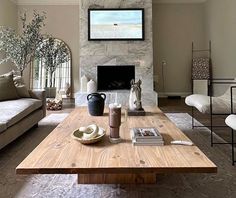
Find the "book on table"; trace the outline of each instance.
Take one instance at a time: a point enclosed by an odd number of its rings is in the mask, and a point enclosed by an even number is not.
[[[160,146],[164,145],[164,141],[162,136],[160,132],[155,128],[147,127],[143,128],[132,128],[131,131],[131,135],[132,143],[135,145],[153,145]]]

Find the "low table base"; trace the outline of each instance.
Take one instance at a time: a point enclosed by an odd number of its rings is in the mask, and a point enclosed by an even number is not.
[[[156,179],[156,174],[151,173],[149,174],[79,174],[78,177],[78,184],[156,184],[157,180]]]

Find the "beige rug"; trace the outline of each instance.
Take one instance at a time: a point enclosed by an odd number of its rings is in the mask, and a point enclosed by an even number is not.
[[[205,128],[191,130],[191,117],[187,114],[168,114],[171,120],[193,140],[207,156],[218,165],[218,174],[180,174],[158,175],[158,183],[155,185],[123,185],[119,186],[111,185],[76,185],[77,175],[43,175],[21,176],[15,175],[15,168],[54,128],[56,122],[47,122],[58,119],[57,123],[61,122],[67,115],[55,115],[45,119],[39,123],[39,128],[30,131],[7,147],[0,151],[0,198],[8,198],[12,197],[27,198],[61,198],[59,197],[68,198],[101,198],[119,197],[136,198],[155,198],[159,197],[168,198],[236,198],[236,167],[231,167],[230,150],[230,146],[215,146],[211,149],[209,142],[209,130]],[[226,129],[225,133],[230,133]]]
[[[41,120],[39,123],[40,126],[56,126],[64,120],[69,114],[70,113],[54,113],[52,114],[51,114]]]

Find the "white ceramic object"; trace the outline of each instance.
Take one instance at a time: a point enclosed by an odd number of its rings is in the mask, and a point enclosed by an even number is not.
[[[101,141],[106,134],[105,129],[104,129],[100,127],[98,127],[98,131],[97,135],[89,139],[85,138],[84,135],[85,134],[84,131],[80,131],[80,129],[86,129],[87,131],[87,127],[79,127],[81,128],[76,130],[71,134],[73,135],[71,135],[73,139],[78,140],[80,143],[85,144],[93,144],[97,142]]]
[[[90,80],[87,84],[87,93],[89,94],[98,92],[97,91],[97,87],[96,83],[92,80]]]
[[[88,78],[84,75],[83,77],[82,75],[81,82],[81,92],[86,93],[87,92],[87,88]]]

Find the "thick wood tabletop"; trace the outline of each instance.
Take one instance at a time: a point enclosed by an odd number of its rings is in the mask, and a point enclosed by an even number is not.
[[[128,120],[120,128],[122,140],[120,144],[113,144],[109,142],[108,112],[107,108],[103,117],[93,117],[88,114],[87,108],[77,108],[40,143],[16,169],[16,174],[101,174],[118,173],[122,174],[129,173],[135,174],[140,173],[213,173],[217,171],[216,165],[210,161],[200,149],[196,146],[169,145],[171,140],[189,140],[164,114],[162,111],[155,107],[146,107],[147,115],[138,117],[128,117]],[[156,127],[162,134],[165,141],[165,146],[132,146],[129,130],[134,127]],[[89,125],[94,123],[106,129],[106,137],[99,143],[92,145],[82,145],[71,137],[72,132],[80,127]]]

